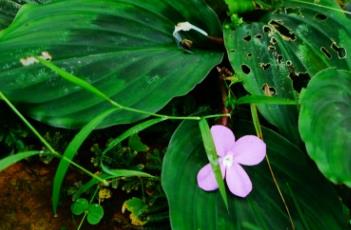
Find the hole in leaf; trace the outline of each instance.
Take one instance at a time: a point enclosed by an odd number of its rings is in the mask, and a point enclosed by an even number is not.
[[[270,43],[273,45],[276,45],[277,44],[277,40],[273,37],[270,39]]]
[[[261,39],[262,38],[262,34],[258,34],[255,36],[257,39]]]
[[[276,47],[272,45],[268,45],[268,51],[275,51],[276,49]]]
[[[327,58],[330,59],[332,58],[332,56],[328,49],[324,47],[320,47],[322,48],[320,49]]]
[[[260,67],[265,71],[269,69],[271,65],[268,63],[260,63]]]
[[[285,13],[288,14],[292,14],[302,16],[302,13],[300,8],[294,8],[288,7],[286,8],[285,9]]]
[[[252,57],[252,53],[247,53],[247,57],[249,58]]]
[[[338,46],[336,42],[334,42],[331,44],[331,48],[336,52],[338,57],[341,59],[346,58],[346,50],[343,48]]]
[[[296,35],[292,32],[285,26],[281,23],[275,20],[271,20],[269,23],[270,25],[274,27],[274,28],[281,36],[284,40],[292,41],[296,40]]]
[[[277,55],[276,59],[278,63],[282,63],[283,59],[283,56],[281,55]]]
[[[318,20],[323,21],[329,18],[325,15],[323,14],[319,14],[319,13],[315,15],[315,18]]]
[[[271,32],[271,28],[270,27],[265,25],[263,28],[263,31],[266,33],[270,33]]]
[[[292,67],[292,61],[291,60],[287,60],[286,63],[286,65],[290,67],[291,65]]]
[[[243,37],[244,40],[248,42],[251,40],[251,36],[250,35],[246,35],[248,36]]]
[[[249,74],[251,71],[250,67],[244,64],[245,65],[241,65],[241,67],[242,71],[246,74]]]
[[[273,96],[277,93],[276,92],[275,88],[271,86],[267,83],[265,83],[262,87],[262,89],[264,93],[264,95],[269,96]]]
[[[293,85],[294,89],[298,92],[300,92],[302,88],[306,88],[308,83],[310,80],[310,76],[309,74],[304,72],[298,73],[293,72],[289,74],[289,76],[292,80],[293,81]]]

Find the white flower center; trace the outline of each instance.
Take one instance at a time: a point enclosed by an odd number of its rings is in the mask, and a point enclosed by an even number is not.
[[[231,152],[229,152],[224,156],[223,161],[223,165],[227,168],[231,167],[233,165],[234,161],[233,153]]]

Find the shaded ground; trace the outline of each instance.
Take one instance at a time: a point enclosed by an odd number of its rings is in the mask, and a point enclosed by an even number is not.
[[[67,230],[76,229],[80,221],[80,217],[75,217],[71,215],[69,199],[63,199],[66,203],[62,204],[59,210],[59,217],[54,217],[51,211],[51,193],[52,181],[55,170],[55,167],[49,166],[39,162],[35,163],[24,162],[13,165],[0,173],[0,230]],[[101,224],[92,227],[85,223],[82,229],[107,229],[112,230],[133,229],[129,224],[129,220],[120,213],[121,204],[116,200],[109,200],[116,204],[114,210],[104,210],[111,216],[105,216]],[[67,181],[74,179],[74,175],[68,175]]]

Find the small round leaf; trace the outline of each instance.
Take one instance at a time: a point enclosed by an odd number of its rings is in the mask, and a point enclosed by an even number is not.
[[[89,207],[87,216],[87,220],[89,224],[94,225],[98,224],[101,220],[104,215],[104,209],[98,204],[91,204]]]
[[[89,207],[89,203],[88,200],[84,199],[85,198],[80,198],[76,200],[71,206],[71,210],[74,215],[80,215],[85,212],[88,208]]]

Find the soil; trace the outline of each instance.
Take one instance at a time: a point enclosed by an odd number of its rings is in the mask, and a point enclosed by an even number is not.
[[[70,199],[61,199],[65,202],[60,207],[56,218],[51,211],[51,195],[52,181],[55,171],[55,165],[46,165],[40,162],[33,163],[29,162],[24,162],[13,165],[0,173],[0,230],[73,230],[77,229],[81,217],[72,216],[70,209]],[[89,229],[100,230],[107,229],[111,230],[134,229],[129,223],[129,219],[120,213],[121,202],[113,199],[108,202],[112,202],[116,204],[111,210],[105,211],[106,214],[111,213],[110,216],[105,216],[100,224],[93,226],[85,223],[81,229]],[[70,173],[66,179],[68,183],[76,180],[76,175]]]

